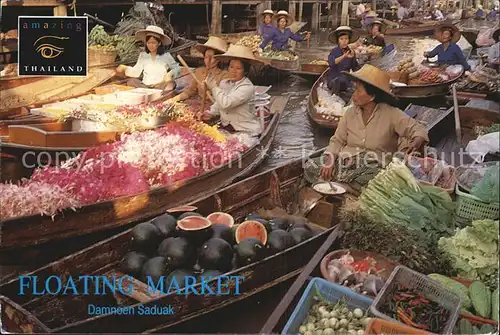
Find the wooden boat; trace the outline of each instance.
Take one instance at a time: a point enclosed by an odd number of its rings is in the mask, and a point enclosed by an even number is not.
[[[153,217],[173,207],[198,199],[202,196],[216,191],[247,175],[263,161],[269,152],[273,140],[283,111],[287,103],[288,97],[273,97],[271,109],[273,116],[260,139],[260,143],[250,148],[239,157],[218,168],[191,179],[180,181],[168,186],[156,188],[144,193],[122,197],[112,200],[86,205],[75,211],[68,209],[53,219],[49,217],[37,215],[4,220],[1,225],[2,243],[0,250],[0,262],[5,265],[10,264],[24,264],[48,257],[54,259],[53,252],[59,252],[60,256],[72,252],[56,247],[63,244],[74,251],[78,242],[67,243],[71,237],[83,237],[90,234],[95,237],[94,242],[113,229],[124,229],[130,224]]]
[[[246,279],[239,284],[241,295],[198,295],[190,294],[186,296],[174,294],[156,296],[148,295],[145,284],[133,279],[134,292],[125,296],[121,294],[97,296],[88,295],[76,296],[69,295],[61,296],[46,295],[42,297],[27,295],[19,295],[19,277],[1,286],[2,321],[4,329],[11,332],[27,331],[32,332],[62,332],[66,333],[85,332],[163,332],[170,327],[187,320],[191,322],[202,315],[252,296],[297,275],[334,228],[331,223],[335,207],[316,193],[312,196],[307,196],[308,192],[297,192],[302,181],[303,169],[303,159],[298,159],[282,166],[255,176],[230,186],[216,193],[199,199],[192,204],[198,207],[199,212],[205,215],[214,211],[225,211],[240,220],[250,213],[264,207],[268,208],[277,207],[288,209],[291,214],[295,209],[315,207],[306,215],[314,225],[317,234],[308,240],[256,263],[230,271],[227,275],[242,276]],[[70,273],[75,276],[88,275],[122,276],[119,265],[123,257],[129,250],[131,230],[127,230],[113,237],[33,271],[29,275],[37,276],[40,281],[51,275],[66,277]],[[175,311],[175,315],[164,316],[112,315],[88,316],[88,304],[95,304],[111,306],[162,306],[171,305]]]
[[[411,99],[419,99],[423,98],[439,96],[443,96],[447,94],[451,85],[460,79],[460,78],[465,72],[463,67],[460,75],[455,78],[439,83],[423,85],[418,85],[396,86],[392,85],[392,91],[398,98]]]
[[[325,82],[329,70],[327,68],[316,81],[311,89],[310,95],[308,99],[307,108],[307,112],[310,119],[317,125],[324,128],[332,129],[336,129],[341,118],[336,118],[332,120],[328,120],[324,118],[318,113],[317,114],[316,106],[318,102],[318,93],[317,91],[321,83]]]

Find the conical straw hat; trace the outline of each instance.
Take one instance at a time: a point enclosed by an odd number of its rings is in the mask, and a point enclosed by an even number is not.
[[[238,59],[249,62],[252,65],[261,65],[265,63],[255,57],[252,51],[249,47],[232,44],[228,48],[227,52],[221,55],[216,55],[215,58],[223,62],[228,62],[233,59]]]
[[[359,36],[359,35],[348,26],[340,26],[335,30],[333,31],[329,34],[328,39],[331,43],[337,44],[338,42],[338,35],[343,32],[347,33],[350,37],[350,43],[352,43],[358,40]]]
[[[349,72],[343,71],[343,73],[355,80],[358,80],[377,88],[388,94],[392,97],[395,95],[391,92],[390,79],[389,75],[385,72],[374,66],[369,64],[365,64],[361,69],[355,72]]]
[[[273,10],[269,9],[264,10],[261,14],[260,12],[260,16],[262,16],[262,17],[266,15],[269,15],[274,16],[274,14],[275,14]]]
[[[146,43],[146,37],[149,36],[154,36],[160,39],[163,45],[170,45],[172,41],[171,40],[164,32],[162,28],[161,28],[157,26],[151,25],[146,27],[146,29],[142,29],[137,31],[135,34],[136,38],[141,41],[145,43]]]
[[[215,51],[216,54],[221,54],[225,53],[228,49],[228,43],[223,39],[219,37],[215,36],[209,36],[209,38],[207,42],[203,44],[197,44],[194,48],[203,54],[204,54],[207,49],[211,49]]]
[[[456,43],[460,40],[461,34],[458,28],[455,26],[451,24],[443,24],[436,28],[435,31],[435,37],[438,41],[442,43],[442,36],[443,30],[448,29],[452,30],[452,35],[451,42]]]
[[[278,22],[280,18],[285,17],[287,21],[287,26],[292,24],[294,21],[294,19],[287,11],[283,10],[279,10],[274,16],[275,21]]]

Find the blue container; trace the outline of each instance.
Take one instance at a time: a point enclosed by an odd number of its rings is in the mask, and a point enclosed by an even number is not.
[[[321,278],[313,278],[309,283],[307,287],[281,334],[298,334],[299,328],[308,314],[314,302],[315,290],[315,286],[317,286],[318,290],[323,298],[329,302],[334,303],[340,300],[344,297],[348,304],[349,308],[354,309],[359,308],[366,312],[374,301],[368,297],[359,294],[344,286],[329,282]]]

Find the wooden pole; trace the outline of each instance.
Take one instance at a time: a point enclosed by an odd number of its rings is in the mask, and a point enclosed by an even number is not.
[[[61,5],[53,8],[53,16],[67,16],[67,6],[65,5]]]
[[[295,21],[297,19],[296,16],[296,1],[294,0],[289,0],[289,5],[288,12],[292,17]]]
[[[298,19],[301,23],[303,20],[303,0],[299,0],[299,17]]]
[[[462,138],[461,131],[461,125],[460,118],[458,101],[456,89],[456,85],[454,83],[452,86],[453,99],[454,107],[455,127],[457,139],[458,144],[461,145]]]
[[[212,12],[211,33],[213,34],[220,34],[222,30],[222,4],[221,0],[213,0],[212,5]]]
[[[198,78],[196,77],[187,64],[181,55],[177,55],[177,57],[181,64],[187,69],[189,73],[193,78],[196,82],[197,84],[203,87],[204,85],[204,83],[200,82]],[[210,92],[211,91],[206,90],[206,95],[213,103],[214,101],[214,100]]]
[[[319,4],[320,3],[316,2],[312,4],[312,12],[311,27],[314,32],[317,32],[319,29]]]

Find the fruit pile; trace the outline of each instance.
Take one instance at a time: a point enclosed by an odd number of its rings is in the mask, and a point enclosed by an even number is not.
[[[254,52],[258,50],[259,46],[262,42],[262,37],[259,35],[250,35],[252,36],[247,36],[243,37],[235,43],[238,45],[249,47]]]
[[[216,212],[204,217],[195,211],[197,207],[185,206],[138,225],[131,232],[131,251],[124,256],[122,263],[122,271],[146,283],[152,280],[156,283],[166,278],[169,283],[174,276],[178,283],[185,284],[185,277],[207,278],[220,276],[227,272],[259,261],[267,257],[283,251],[312,237],[314,233],[307,220],[301,217],[284,215],[266,220],[263,215],[249,214],[242,223],[237,224],[231,215],[221,212]]]
[[[89,48],[98,50],[107,51],[117,51],[119,57],[121,61],[131,60],[135,60],[138,56],[140,51],[136,44],[137,40],[133,37],[129,36],[115,35],[109,35],[105,32],[104,27],[100,25],[96,25],[90,32],[88,37],[89,39]]]

